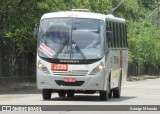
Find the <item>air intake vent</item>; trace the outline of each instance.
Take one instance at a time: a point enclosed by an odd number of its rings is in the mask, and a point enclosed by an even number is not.
[[[90,12],[89,9],[72,9],[72,11],[76,11],[83,12]]]
[[[60,80],[56,80],[54,81],[58,84],[56,85],[63,86],[82,86],[84,82],[85,81],[81,81],[71,82],[65,82]]]
[[[73,70],[71,71],[53,71],[53,74],[57,76],[86,76],[88,72],[88,70]]]

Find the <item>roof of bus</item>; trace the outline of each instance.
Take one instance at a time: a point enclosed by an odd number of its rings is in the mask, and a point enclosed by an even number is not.
[[[106,19],[112,21],[120,22],[125,23],[125,19],[116,17],[111,14],[106,14],[108,15],[103,14],[88,12],[74,11],[60,11],[62,12],[57,12],[47,13],[43,15],[41,19],[48,18],[53,18],[66,17],[70,17],[81,18],[85,18],[98,19],[103,20],[105,21]]]

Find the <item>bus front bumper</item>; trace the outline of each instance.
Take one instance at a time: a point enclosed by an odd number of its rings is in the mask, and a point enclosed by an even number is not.
[[[37,72],[37,85],[38,89],[45,89],[62,90],[78,90],[82,91],[89,90],[104,90],[105,80],[106,80],[104,70],[103,70],[95,75],[78,76],[58,76],[51,74],[50,75],[43,73],[39,70]],[[65,82],[64,79],[75,79],[75,82]]]

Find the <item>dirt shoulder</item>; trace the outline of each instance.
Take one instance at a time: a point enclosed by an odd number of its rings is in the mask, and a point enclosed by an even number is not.
[[[140,76],[129,76],[127,79],[127,81],[139,81],[149,79],[155,79],[160,78],[160,76],[152,76],[146,75],[142,75]]]
[[[37,93],[41,93],[41,90],[38,90],[37,87],[36,83],[32,83],[27,82],[23,83],[12,83],[8,85],[0,85],[0,94],[17,94],[15,93],[22,94],[30,94]]]

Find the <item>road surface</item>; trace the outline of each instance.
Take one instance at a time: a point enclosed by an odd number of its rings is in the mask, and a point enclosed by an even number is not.
[[[52,96],[51,100],[44,101],[42,98],[42,97],[41,93],[23,94],[25,93],[0,94],[0,105],[58,105],[62,106],[67,105],[74,105],[78,107],[78,105],[83,105],[83,107],[85,107],[84,105],[101,105],[105,106],[110,105],[159,105],[158,107],[160,108],[160,78],[156,79],[150,79],[133,82],[128,82],[124,83],[122,87],[122,91],[121,98],[111,98],[107,101],[100,101],[99,98],[99,94],[90,94],[92,95],[84,94],[75,94],[75,97],[73,98],[66,98],[68,97],[63,98],[59,98],[57,94],[58,93],[53,93]],[[59,114],[73,114],[76,112],[70,111],[71,109],[66,110],[68,111],[64,110],[59,111],[55,112],[54,110],[54,113]],[[121,114],[125,114],[123,113],[119,113],[119,111],[114,113]],[[19,114],[19,112],[12,112],[15,114]],[[97,112],[92,112],[92,114],[97,114]],[[102,114],[106,114],[106,112],[101,112]],[[149,111],[144,114],[148,114],[150,113]],[[156,114],[160,113],[158,112],[160,111],[156,111]],[[76,113],[82,113],[82,111],[78,112]],[[7,113],[3,113],[6,114],[10,114],[9,112]],[[108,111],[107,114],[109,114]]]
[[[75,97],[73,98],[66,98],[68,97],[63,98],[59,98],[57,94],[58,93],[53,93],[52,96],[51,100],[45,101],[42,98],[42,97],[41,93],[25,94],[18,93],[14,94],[0,94],[0,105],[160,105],[160,78],[156,79],[151,79],[133,82],[126,82],[122,87],[122,91],[121,98],[111,98],[107,101],[100,101],[99,98],[99,94],[75,94]]]

